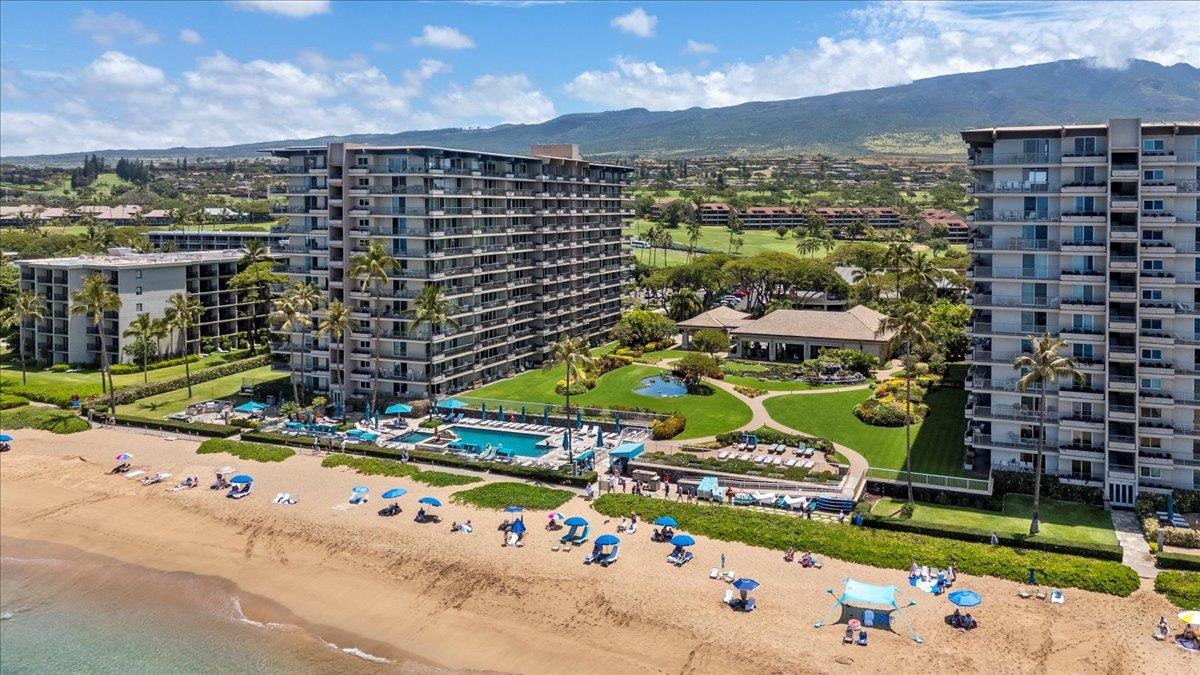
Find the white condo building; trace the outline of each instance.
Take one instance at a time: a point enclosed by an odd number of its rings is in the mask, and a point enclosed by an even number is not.
[[[632,215],[625,192],[632,169],[584,161],[572,145],[535,146],[530,157],[420,146],[384,147],[333,143],[326,146],[276,149],[271,153],[288,161],[281,170],[288,176],[285,232],[291,240],[281,250],[290,278],[313,283],[352,309],[352,329],[338,345],[309,337],[294,358],[302,360],[305,386],[330,393],[333,403],[368,398],[376,385],[382,400],[427,397],[431,385],[437,394],[452,393],[539,364],[551,343],[565,336],[602,337],[619,319],[622,289],[631,268],[621,231],[622,217]],[[373,243],[382,244],[401,266],[382,284],[378,299],[350,274],[352,259]],[[435,284],[453,306],[457,330],[447,326],[434,333],[427,324],[410,330],[411,304],[427,284]],[[287,344],[278,346],[277,353],[286,360]],[[372,355],[379,355],[379,370],[372,370]]]
[[[1044,471],[1068,482],[1101,486],[1110,505],[1130,506],[1140,491],[1200,488],[1200,257],[1196,256],[1200,235],[1200,162],[1200,123],[1144,123],[1138,119],[1114,119],[1105,124],[981,129],[962,132],[974,181],[967,191],[978,200],[971,240],[972,313],[967,442],[976,466],[1033,471],[1037,437],[1045,435]],[[1028,348],[1028,335],[1063,336],[1086,378],[1081,384],[1062,380],[1048,389],[1045,427],[1038,427],[1038,391],[1018,392],[1012,360]]]

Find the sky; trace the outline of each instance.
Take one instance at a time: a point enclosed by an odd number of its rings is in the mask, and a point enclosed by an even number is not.
[[[1091,59],[1096,67],[1121,68],[1132,58],[1200,66],[1200,2],[552,2],[517,1],[364,3],[341,0],[240,0],[197,2],[27,2],[0,0],[0,156],[121,148],[198,147],[343,134],[541,122],[563,114],[642,107],[657,110],[726,106],[753,100],[776,100],[903,84],[926,77],[1078,58]]]

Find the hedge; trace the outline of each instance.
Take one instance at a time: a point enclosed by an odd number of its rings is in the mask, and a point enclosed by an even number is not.
[[[322,467],[346,466],[363,475],[377,475],[399,477],[407,477],[415,481],[422,482],[434,487],[443,487],[468,484],[480,482],[482,478],[438,471],[429,471],[420,469],[414,465],[391,460],[357,457],[341,454],[334,454],[323,458]]]
[[[686,417],[676,411],[668,418],[655,420],[651,424],[651,435],[654,440],[664,440],[672,438],[683,432],[686,426]]]
[[[88,430],[92,427],[88,421],[69,411],[49,407],[33,406],[23,406],[10,411],[0,412],[0,419],[5,430],[28,428],[46,430],[59,434],[65,434],[76,433]]]
[[[189,382],[185,376],[145,383],[118,389],[115,393],[115,405],[125,405],[140,399],[170,391],[187,387]],[[190,382],[194,385],[271,364],[269,353],[262,355],[202,369],[192,374]],[[102,394],[87,399],[89,407],[107,408],[109,400],[108,395]]]
[[[1194,609],[1200,606],[1200,573],[1183,571],[1162,571],[1156,577],[1154,586],[1156,591],[1166,596],[1168,600],[1181,609]]]
[[[3,393],[5,394],[0,394],[0,410],[9,409],[20,407],[28,404],[30,402],[27,398],[13,394]]]
[[[1045,551],[1120,562],[1122,558],[1122,548],[1115,544],[1099,544],[1043,538],[1030,538],[997,534],[1000,543],[1010,547]],[[945,525],[933,525],[874,515],[869,515],[864,518],[864,526],[877,529],[921,534],[937,537],[969,542],[985,543],[990,542],[991,532],[968,527]]]
[[[993,490],[991,495],[978,495],[941,489],[915,487],[914,494],[916,501],[934,504],[960,506],[999,512],[1003,510],[1005,496],[1009,494],[1021,494],[1032,495],[1034,473],[992,470]],[[1088,505],[1103,506],[1104,494],[1099,487],[1079,486],[1062,483],[1057,476],[1043,475],[1041,497],[1045,499],[1075,502]],[[907,499],[907,488],[903,483],[897,484],[868,480],[867,489],[872,494]]]
[[[963,542],[904,532],[834,525],[789,516],[714,505],[694,505],[624,494],[606,494],[597,499],[594,506],[602,514],[616,518],[637,511],[648,523],[663,515],[674,516],[687,532],[725,541],[734,541],[781,551],[791,548],[810,551],[851,562],[907,572],[912,561],[941,568],[953,563],[962,573],[1025,582],[1032,567],[1043,585],[1074,588],[1127,597],[1139,588],[1139,578],[1133,570],[1116,562],[1034,550]]]
[[[1193,571],[1200,572],[1200,555],[1192,554],[1187,554],[1169,551],[1157,553],[1157,566],[1161,569],[1172,569]]]
[[[462,458],[458,456],[414,449],[409,451],[410,460],[438,465],[456,467],[542,482],[553,483],[582,488],[596,482],[597,476],[594,471],[574,475],[567,471],[558,471],[533,467],[524,467],[500,463],[483,463]],[[271,432],[247,431],[242,433],[242,438],[246,440],[287,445],[299,447],[312,447],[311,436],[302,437],[309,439],[307,443],[299,438]],[[398,451],[378,446],[359,443],[347,443],[346,449],[369,456],[386,459],[396,459],[401,455]],[[334,446],[340,447],[340,442]]]
[[[199,356],[195,354],[190,354],[185,357],[178,357],[147,363],[145,371],[150,371],[172,366],[181,365],[185,363],[194,363],[200,360]],[[109,370],[112,375],[123,375],[143,372],[140,364],[125,363],[117,363],[110,366]]]
[[[1200,533],[1193,529],[1162,525],[1156,515],[1142,519],[1142,530],[1147,541],[1156,543],[1159,532],[1163,532],[1164,542],[1167,546],[1172,546],[1191,549],[1200,549]]]
[[[569,491],[511,482],[496,482],[453,493],[451,497],[452,502],[472,505],[477,507],[498,510],[502,510],[511,505],[536,510],[552,510],[557,509],[570,500],[575,494]]]
[[[209,437],[226,438],[236,435],[241,429],[227,425],[200,423],[191,423],[177,420],[148,418],[119,413],[114,416],[117,423],[125,425],[158,430],[169,430]]]
[[[227,453],[244,460],[262,462],[280,462],[294,455],[295,451],[289,448],[223,439],[210,439],[203,442],[197,450],[197,454],[204,454]]]

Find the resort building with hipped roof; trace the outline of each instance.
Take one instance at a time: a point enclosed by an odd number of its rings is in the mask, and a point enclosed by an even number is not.
[[[881,358],[887,357],[887,343],[891,336],[888,332],[879,332],[885,315],[863,305],[859,305],[847,311],[840,312],[780,309],[729,331],[738,355],[748,358],[763,358],[773,361],[800,361],[817,357],[822,349],[850,348]]]
[[[722,305],[676,324],[682,335],[682,346],[686,349],[691,347],[691,337],[693,333],[702,330],[718,330],[729,336],[732,330],[752,321],[749,314]]]

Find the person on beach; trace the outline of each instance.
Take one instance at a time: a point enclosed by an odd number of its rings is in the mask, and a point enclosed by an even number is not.
[[[670,485],[665,479],[664,475],[663,489],[664,495],[664,499],[669,499]]]
[[[585,499],[591,501],[594,497],[595,493],[594,486],[590,483],[587,485]]]

